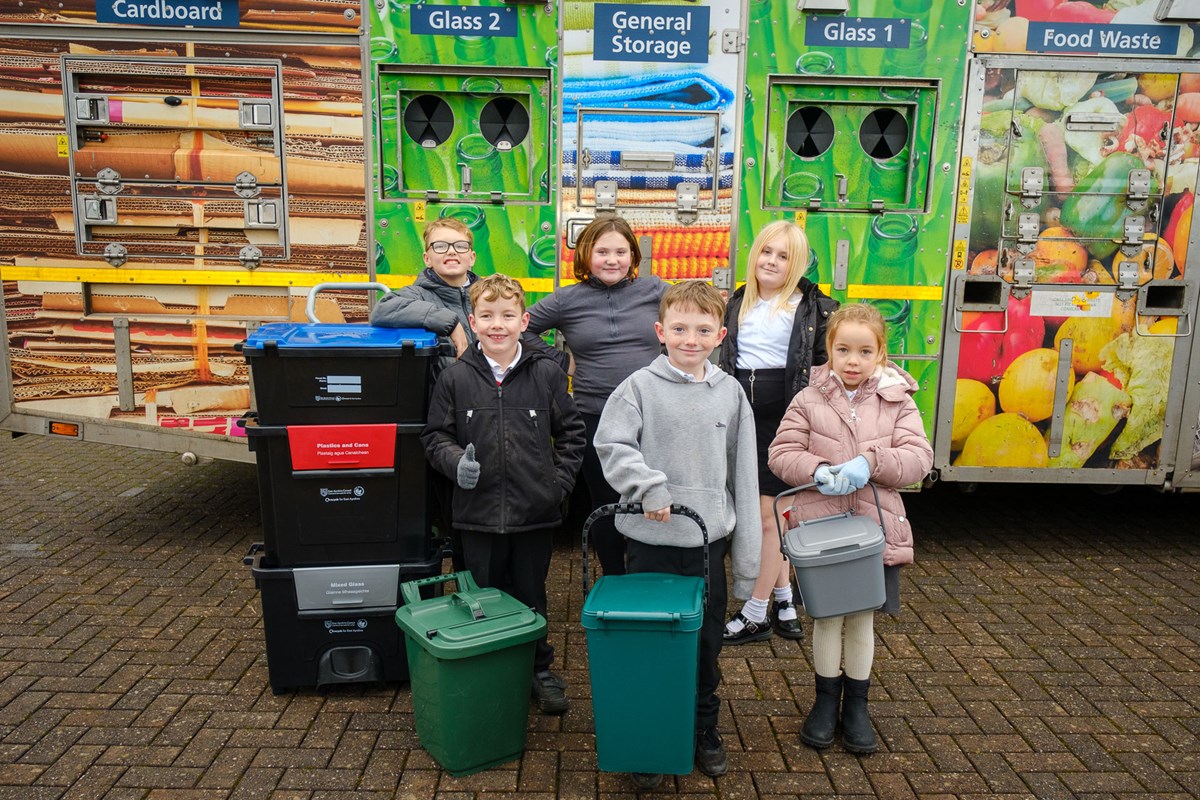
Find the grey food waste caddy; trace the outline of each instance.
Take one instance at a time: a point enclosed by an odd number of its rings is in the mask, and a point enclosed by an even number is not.
[[[884,547],[883,517],[880,509],[878,525],[871,519],[851,512],[803,521],[785,533],[780,531],[783,551],[793,568],[806,613],[813,618],[827,618],[879,608],[885,600],[882,554]],[[776,510],[781,499],[817,485],[813,483],[791,489],[778,495],[775,501]]]

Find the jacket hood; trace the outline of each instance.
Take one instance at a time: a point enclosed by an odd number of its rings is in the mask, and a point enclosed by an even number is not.
[[[688,383],[692,382],[680,375],[670,363],[667,355],[663,354],[657,357],[646,369],[656,376],[675,383]],[[722,370],[718,368],[713,370],[702,382],[714,386],[718,385],[721,381],[726,379],[730,376]]]
[[[877,393],[884,399],[890,401],[902,401],[906,395],[913,395],[918,391],[919,387],[915,380],[903,369],[890,360],[879,366],[873,374],[860,385],[859,389],[867,393]],[[832,370],[829,363],[813,368],[810,384],[814,386],[835,386],[840,389],[844,389],[841,379]]]

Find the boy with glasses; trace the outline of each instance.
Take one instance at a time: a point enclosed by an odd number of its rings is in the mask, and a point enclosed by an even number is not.
[[[383,327],[424,328],[454,345],[454,354],[441,357],[435,367],[436,374],[454,363],[475,340],[468,321],[471,310],[468,288],[479,278],[472,270],[477,256],[473,248],[473,234],[465,224],[453,218],[438,218],[427,224],[423,235],[425,248],[423,258],[426,267],[413,284],[389,293],[378,302],[370,316],[370,324]]]

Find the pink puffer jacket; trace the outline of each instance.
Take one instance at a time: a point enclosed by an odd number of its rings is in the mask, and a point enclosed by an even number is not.
[[[836,465],[867,453],[874,464],[870,480],[877,485],[885,526],[884,565],[902,565],[914,561],[912,532],[898,488],[919,482],[932,467],[933,453],[912,395],[918,386],[909,374],[890,361],[862,384],[851,403],[840,381],[825,364],[814,369],[809,385],[792,399],[769,450],[769,468],[792,487],[812,482],[815,469],[822,464]],[[812,488],[791,497],[801,519],[812,519],[852,510],[877,521],[878,517],[871,487],[866,487],[848,496],[825,496]]]

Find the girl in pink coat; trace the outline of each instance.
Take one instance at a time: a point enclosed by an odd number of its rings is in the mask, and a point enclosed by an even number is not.
[[[913,561],[912,530],[897,488],[919,482],[932,467],[933,453],[912,395],[918,388],[911,376],[886,358],[886,326],[878,310],[868,304],[851,304],[834,311],[827,323],[828,364],[813,369],[809,385],[791,401],[769,450],[768,467],[785,482],[794,486],[816,481],[818,492],[802,492],[793,496],[794,514],[809,520],[849,511],[877,518],[873,492],[864,488],[869,480],[877,486],[885,527],[884,567],[886,599],[881,611],[899,613],[899,567]],[[878,746],[866,706],[874,651],[873,610],[814,621],[812,641],[816,689],[816,700],[801,730],[800,740],[817,749],[829,746],[840,722],[843,746],[852,753],[873,753]]]

